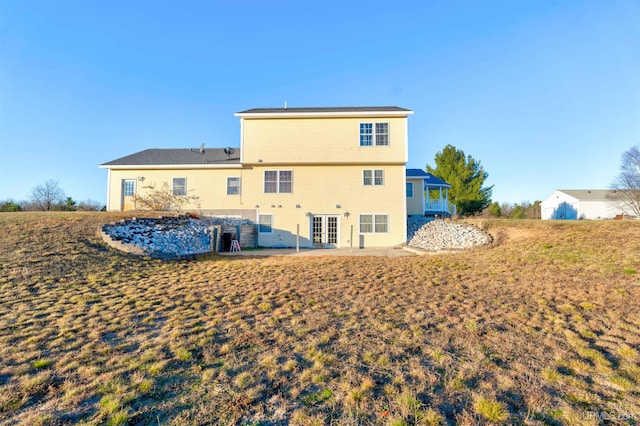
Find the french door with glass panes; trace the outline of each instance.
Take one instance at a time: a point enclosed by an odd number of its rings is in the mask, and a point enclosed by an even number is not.
[[[312,243],[314,248],[334,248],[338,246],[339,236],[339,215],[313,215],[311,220],[312,234]]]

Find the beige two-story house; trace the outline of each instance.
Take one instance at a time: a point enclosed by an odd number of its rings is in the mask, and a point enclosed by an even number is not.
[[[108,171],[108,188],[107,209],[113,211],[136,209],[135,198],[147,191],[149,186],[168,183],[174,193],[196,196],[198,201],[182,209],[213,215],[223,215],[247,218],[258,224],[258,245],[265,247],[293,247],[298,238],[302,247],[365,247],[390,246],[406,241],[407,197],[411,189],[412,204],[424,194],[423,178],[407,180],[406,167],[408,152],[408,117],[413,111],[397,107],[324,107],[320,108],[258,108],[235,113],[240,120],[240,144],[234,148],[150,149],[99,165]],[[425,213],[418,207],[415,213]]]

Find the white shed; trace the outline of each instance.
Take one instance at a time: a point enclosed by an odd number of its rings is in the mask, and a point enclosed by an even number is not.
[[[542,220],[557,219],[573,220],[578,219],[612,219],[617,215],[623,213],[608,200],[607,196],[611,190],[557,190],[541,203],[541,216]]]

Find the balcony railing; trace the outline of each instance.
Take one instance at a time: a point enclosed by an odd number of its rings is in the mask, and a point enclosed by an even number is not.
[[[425,200],[425,214],[447,214],[455,216],[456,214],[456,205],[447,200],[443,199],[436,198],[434,199],[429,199]]]

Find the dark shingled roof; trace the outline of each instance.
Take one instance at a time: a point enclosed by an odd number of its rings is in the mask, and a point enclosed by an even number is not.
[[[346,112],[344,113],[353,112],[404,112],[411,113],[411,110],[393,106],[372,106],[368,107],[304,107],[282,108],[254,108],[239,112],[236,114],[249,114],[256,113],[254,114],[277,113],[319,113]]]
[[[204,148],[204,159],[199,148],[193,148],[191,149],[149,149],[132,154],[103,164],[100,166],[142,166],[165,165],[189,165],[212,164],[240,164],[240,148],[233,148],[233,153],[229,156],[223,151],[227,148]]]
[[[406,169],[406,178],[423,178],[426,184],[433,185],[437,185],[450,187],[450,185],[443,180],[421,169]]]

